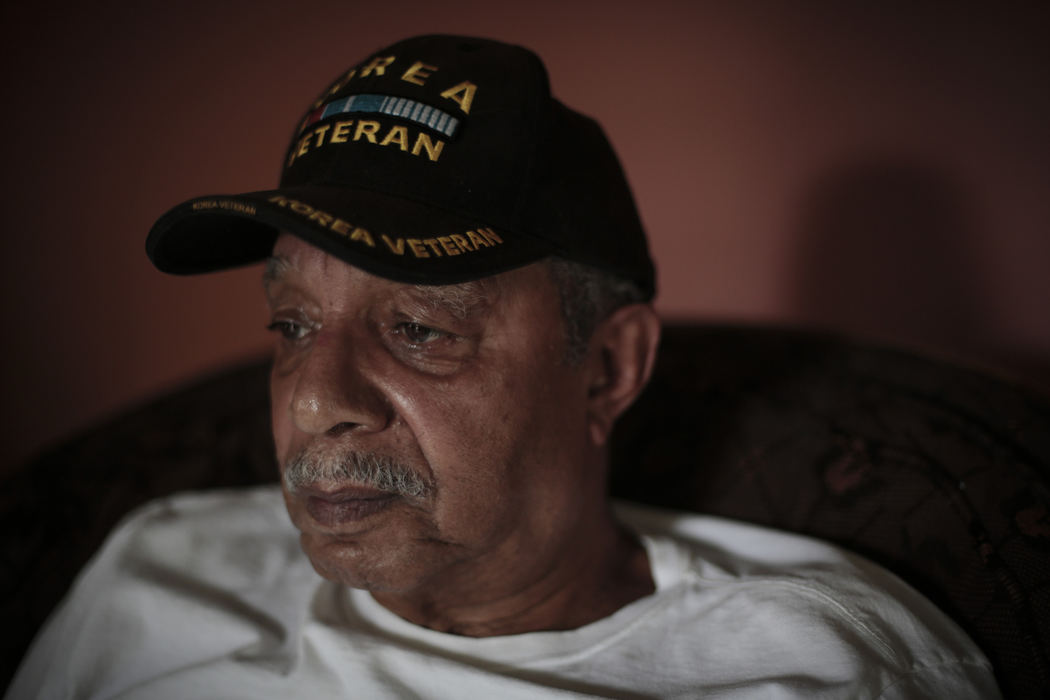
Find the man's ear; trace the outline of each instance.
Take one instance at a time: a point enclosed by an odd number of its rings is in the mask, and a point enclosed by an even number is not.
[[[655,359],[660,335],[660,321],[650,304],[631,304],[617,310],[597,326],[590,341],[585,370],[588,374],[588,425],[591,438],[597,447],[606,444],[616,420],[634,401],[648,382]]]

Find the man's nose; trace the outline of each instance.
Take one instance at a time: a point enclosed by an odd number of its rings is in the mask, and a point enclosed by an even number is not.
[[[295,384],[288,409],[291,413],[292,422],[298,430],[312,435],[330,434],[335,435],[349,431],[376,432],[383,430],[389,423],[392,409],[374,380],[375,373],[369,366],[368,351],[344,335],[323,330],[296,370]]]

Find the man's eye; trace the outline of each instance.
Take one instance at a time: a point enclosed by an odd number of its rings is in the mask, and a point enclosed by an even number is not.
[[[403,322],[396,325],[396,331],[400,334],[410,343],[416,345],[421,345],[429,343],[445,336],[444,332],[428,327],[416,322]]]
[[[300,340],[306,333],[307,329],[304,325],[288,320],[279,320],[271,323],[267,326],[267,330],[279,333],[284,339],[292,341]]]

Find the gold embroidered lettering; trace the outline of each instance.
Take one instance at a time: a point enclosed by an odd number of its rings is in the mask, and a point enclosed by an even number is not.
[[[330,125],[325,125],[316,129],[315,129],[313,133],[316,137],[315,143],[315,147],[319,147],[323,145],[324,141],[323,137],[326,132],[330,129]]]
[[[419,132],[415,142],[411,151],[412,155],[418,156],[422,149],[426,148],[427,156],[432,162],[436,162],[440,156],[445,142],[440,140],[436,142],[432,141],[429,135],[423,132]]]
[[[441,97],[447,98],[456,102],[464,113],[469,113],[471,105],[478,87],[469,81],[464,81],[440,93]]]
[[[396,240],[396,245],[386,234],[382,234],[381,237],[389,249],[394,253],[398,255],[404,255],[405,242],[401,237]]]
[[[325,227],[329,227],[332,222],[332,216],[320,211],[315,210],[309,215],[309,220],[316,221]]]
[[[405,126],[398,125],[391,128],[379,145],[388,145],[396,141],[402,151],[408,151],[407,134],[407,130]]]
[[[364,134],[368,141],[374,144],[376,143],[376,133],[380,126],[379,122],[367,120],[369,121],[359,121],[353,138],[356,143]]]
[[[356,226],[350,234],[350,240],[355,241],[361,241],[365,243],[370,247],[375,247],[374,241],[370,233],[366,230]]]
[[[429,255],[419,239],[409,238],[406,241],[413,254],[418,258],[429,258]]]
[[[375,120],[356,120],[356,128],[354,120],[343,120],[337,122],[316,127],[297,141],[289,153],[287,166],[291,166],[298,158],[305,155],[312,150],[336,143],[342,144],[351,140],[355,142],[364,139],[373,144],[385,146],[396,145],[402,152],[409,152],[409,142],[412,136],[407,125],[392,125],[380,136],[380,131],[384,126],[382,122]],[[446,142],[432,137],[427,133],[417,131],[410,151],[413,156],[421,156],[424,152],[431,163],[439,160]]]
[[[328,143],[345,143],[348,139],[349,128],[353,124],[353,120],[342,121],[337,122]]]
[[[424,81],[429,78],[432,72],[439,68],[417,61],[405,71],[400,79],[418,85],[424,85]]]
[[[490,228],[482,228],[478,230],[489,242],[492,245],[502,244],[503,242],[501,238]]]
[[[221,200],[216,202],[212,201],[207,202],[212,206],[208,208],[218,208],[235,211],[255,216],[256,211],[254,207],[240,202],[229,200]]]
[[[364,78],[375,72],[376,75],[385,75],[385,68],[391,64],[396,58],[395,56],[389,56],[387,57],[377,57],[367,64],[361,69],[360,77]]]
[[[453,242],[463,251],[471,251],[476,250],[474,246],[470,244],[468,240],[463,236],[459,234],[452,234],[450,237]]]
[[[468,230],[466,234],[474,245],[476,250],[480,246],[487,247],[491,247],[489,241],[481,236],[473,230]]]
[[[452,241],[451,237],[446,237],[442,236],[437,239],[443,248],[446,254],[450,256],[459,255],[461,252]]]

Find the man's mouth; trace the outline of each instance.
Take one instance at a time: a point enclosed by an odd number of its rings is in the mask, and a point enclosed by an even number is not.
[[[368,488],[349,487],[331,491],[325,491],[309,488],[300,489],[300,493],[305,499],[306,508],[311,517],[322,526],[331,527],[346,523],[359,521],[378,513],[392,505],[399,496],[386,492]]]

